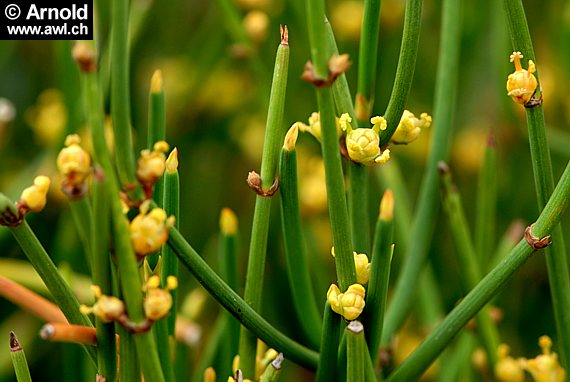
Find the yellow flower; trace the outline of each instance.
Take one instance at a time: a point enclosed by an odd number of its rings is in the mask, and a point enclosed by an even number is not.
[[[37,176],[34,180],[34,184],[31,186],[24,189],[21,195],[20,200],[20,205],[31,211],[38,212],[42,210],[45,206],[47,201],[47,194],[51,181],[47,176]]]
[[[339,314],[349,321],[356,319],[363,311],[365,304],[365,290],[363,286],[359,284],[354,284],[348,287],[345,293],[341,293],[339,289],[335,284],[332,283],[327,293],[327,299],[333,311]]]
[[[547,336],[541,336],[539,339],[539,345],[542,349],[542,354],[533,359],[528,360],[526,363],[526,369],[533,377],[536,382],[561,382],[566,381],[566,373],[559,363],[557,353],[551,352],[552,340]]]
[[[177,288],[178,284],[176,277],[172,276],[167,276],[167,286],[163,289],[160,288],[160,280],[159,276],[153,275],[148,280],[144,288],[146,291],[146,295],[143,304],[145,315],[150,320],[155,321],[166,317],[170,311],[173,303],[172,297],[170,291]]]
[[[392,142],[398,144],[407,144],[417,139],[422,129],[427,128],[431,125],[432,117],[425,113],[421,113],[420,118],[416,118],[412,112],[405,110],[398,126],[391,139]]]
[[[508,76],[506,87],[509,96],[516,102],[522,104],[526,104],[532,97],[538,85],[536,78],[533,74],[536,70],[535,63],[531,60],[528,61],[528,70],[523,69],[520,62],[523,56],[520,52],[513,52],[510,57],[510,62],[514,62],[515,68],[515,72]]]
[[[150,202],[144,202],[140,208],[140,213],[132,221],[129,226],[131,242],[135,251],[138,256],[145,256],[153,253],[159,250],[166,242],[168,238],[168,230],[174,225],[174,216],[167,217],[166,212],[159,208],[155,208],[148,212]]]
[[[168,144],[164,141],[159,141],[154,144],[153,151],[147,150],[149,149],[142,150],[138,160],[136,174],[138,179],[145,189],[152,188],[156,182],[164,173],[166,166],[166,158],[165,154],[169,149]]]
[[[66,189],[66,185],[76,189],[80,189],[83,188],[86,181],[91,172],[91,159],[88,153],[80,146],[81,139],[77,134],[67,135],[65,142],[65,147],[59,153],[57,159],[57,167],[59,171],[65,178],[64,185]]]
[[[525,361],[520,360],[516,360],[509,355],[509,346],[505,344],[500,344],[498,350],[498,361],[495,366],[495,371],[494,369],[495,376],[499,382],[523,382],[525,378],[523,366]]]
[[[353,251],[357,281],[360,284],[364,284],[368,283],[370,276],[371,265],[366,254],[359,254],[355,251]],[[331,255],[335,258],[335,251],[333,246],[331,249]]]
[[[379,163],[384,163],[390,159],[390,151],[387,149],[382,151],[379,146],[380,144],[379,131],[386,129],[386,122],[383,117],[377,116],[371,118],[372,128],[361,128],[353,129],[350,123],[353,119],[346,113],[341,115],[338,123],[341,129],[347,133],[346,138],[346,146],[348,154],[351,160],[355,162],[370,166]]]
[[[110,322],[115,321],[125,314],[125,305],[121,300],[113,296],[103,295],[99,286],[92,285],[91,288],[98,301],[91,307],[83,305],[80,308],[81,313],[86,314],[93,314],[104,322]]]

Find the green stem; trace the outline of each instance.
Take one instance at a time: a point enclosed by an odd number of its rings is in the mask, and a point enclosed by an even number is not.
[[[223,312],[218,316],[211,331],[211,334],[206,343],[205,347],[201,352],[201,356],[198,365],[194,370],[191,380],[193,382],[200,382],[204,380],[204,371],[209,367],[213,366],[216,360],[216,356],[222,350],[220,346],[223,340],[223,336],[227,333],[224,329],[229,321],[230,317]],[[223,371],[230,370],[229,365],[223,365],[224,369],[217,371],[222,375]]]
[[[319,365],[317,369],[316,382],[331,382],[337,380],[337,360],[338,354],[341,319],[339,315],[333,312],[328,302],[326,302],[324,310],[322,332],[319,362]]]
[[[389,382],[413,380],[421,375],[438,356],[448,344],[480,309],[498,293],[518,268],[519,269],[535,252],[523,238],[504,260],[496,267],[481,281],[471,291],[447,316],[444,320],[389,378]],[[532,228],[532,235],[541,238],[545,236],[557,226],[562,216],[570,203],[570,162],[548,202]]]
[[[137,351],[133,336],[124,328],[118,326],[118,333],[121,339],[119,342],[120,350],[120,365],[119,369],[120,375],[119,381],[131,381],[136,382],[141,380],[140,370],[140,366],[137,355]]]
[[[10,230],[28,259],[44,282],[57,304],[71,324],[82,325],[92,327],[91,323],[87,317],[80,313],[79,308],[80,305],[71,288],[64,279],[26,221],[24,220],[20,225],[10,228]],[[95,348],[86,345],[85,349],[91,358],[92,361],[96,363],[96,355]]]
[[[162,74],[158,69],[153,75],[151,81],[149,96],[148,128],[147,135],[147,149],[152,150],[155,143],[166,139],[165,129],[166,131],[165,104]],[[163,201],[165,182],[163,175],[155,184],[153,192],[153,200],[157,203],[159,207],[163,207]],[[152,264],[150,268],[154,268],[158,259]]]
[[[381,213],[376,225],[372,260],[372,268],[370,274],[370,279],[366,296],[365,324],[368,329],[366,337],[369,345],[371,360],[377,359],[382,333],[384,317],[387,299],[391,264],[393,253],[393,219],[390,212],[387,217]],[[383,198],[391,198],[386,193]]]
[[[26,358],[24,351],[19,342],[14,332],[10,332],[10,347],[11,351],[10,355],[16,376],[17,382],[30,382],[32,381]]]
[[[279,157],[279,148],[284,135],[283,126],[283,118],[288,71],[289,55],[288,35],[285,33],[277,50],[266,125],[261,167],[261,190],[269,190],[276,179],[276,174]],[[271,202],[271,198],[257,195],[254,214],[244,295],[245,301],[256,311],[260,311],[261,307],[264,273]],[[255,363],[257,340],[253,334],[242,328],[239,347],[240,361],[240,367],[246,377],[253,377],[255,373]]]
[[[269,364],[266,368],[262,376],[261,377],[260,382],[273,382],[277,381],[281,371],[281,365],[284,359],[282,354],[279,354],[276,359]]]
[[[93,267],[93,261],[92,250],[90,241],[93,228],[92,225],[93,212],[88,197],[82,197],[77,200],[70,200],[70,207],[72,216],[85,252],[87,263],[89,267]]]
[[[295,148],[289,151],[284,147],[281,152],[280,173],[280,185],[282,225],[289,283],[296,313],[302,329],[310,344],[315,348],[319,347],[321,335],[321,323],[322,319],[318,309],[313,289],[302,228],[298,196],[297,177],[297,161]]]
[[[482,276],[480,264],[471,237],[463,209],[460,195],[452,181],[449,169],[443,162],[440,166],[442,185],[442,190],[443,206],[449,220],[449,226],[456,250],[456,253],[460,271],[462,275],[463,286],[465,291],[471,290],[480,281]],[[497,329],[492,320],[487,308],[483,308],[481,312],[477,315],[478,333],[486,350],[491,370],[493,370],[497,360],[497,350],[499,343],[499,337]]]
[[[458,73],[460,32],[460,0],[445,0],[442,7],[442,28],[436,86],[434,113],[434,134],[431,144],[431,149],[425,174],[422,182],[417,210],[410,235],[411,243],[404,260],[400,274],[394,290],[392,301],[388,308],[386,314],[382,344],[388,344],[392,337],[403,323],[412,305],[418,279],[425,261],[430,240],[435,227],[438,202],[438,176],[437,163],[448,156],[450,137],[453,125],[453,113]]]
[[[358,112],[359,125],[362,122],[368,123],[374,104],[374,96],[376,88],[376,79],[378,52],[378,45],[380,21],[380,12],[381,0],[364,0],[364,7],[362,27],[360,37],[358,64],[357,100],[355,104],[365,107],[365,109]]]
[[[93,283],[101,288],[101,292],[106,295],[112,295],[112,283],[111,266],[109,250],[109,239],[110,211],[109,196],[107,193],[107,188],[104,184],[107,180],[96,175],[92,183],[93,215],[93,229],[91,233],[91,249],[93,256],[92,275]],[[105,323],[96,316],[98,363],[98,374],[110,381],[116,380],[117,376],[117,360],[115,330],[113,323]]]
[[[387,122],[387,129],[381,132],[380,137],[380,146],[386,145],[394,133],[401,119],[410,90],[414,74],[419,43],[422,9],[422,0],[407,0],[404,20],[404,24],[402,40],[395,79],[390,99],[387,106],[384,116]]]
[[[180,223],[180,183],[178,170],[176,165],[176,168],[167,168],[164,177],[164,193],[163,206],[167,216],[175,216],[175,222],[174,226],[178,228]],[[167,277],[171,275],[177,277],[179,274],[179,262],[174,253],[167,245],[162,248],[162,261],[161,284],[166,285]],[[177,289],[170,291],[172,296],[173,304],[170,313],[166,319],[168,323],[168,335],[173,338],[174,332],[177,308]],[[173,155],[176,155],[176,163],[177,161],[177,148],[175,153],[170,154],[169,161],[174,159]]]
[[[164,373],[164,378],[166,382],[174,382],[175,379],[172,348],[171,344],[173,344],[174,338],[169,335],[169,325],[167,318],[171,316],[175,316],[175,312],[171,307],[171,312],[168,317],[155,322],[153,325],[152,331],[156,341],[156,345],[159,350],[158,354],[163,373]]]
[[[553,306],[558,338],[560,357],[562,365],[567,368],[570,366],[570,279],[562,230],[560,226],[555,228],[552,234],[553,238],[553,244],[547,251],[546,260]],[[545,127],[543,105],[532,108],[525,108],[526,112],[531,155],[539,210],[546,204],[554,186],[553,173]],[[518,0],[503,0],[514,50],[522,52],[525,57],[536,62],[535,56],[522,1]],[[539,84],[535,97],[542,97]],[[538,81],[538,73],[534,73]]]
[[[494,250],[493,245],[495,241],[497,186],[497,153],[494,134],[490,132],[487,138],[483,162],[478,182],[475,234],[475,248],[478,256],[481,269],[485,269],[490,261],[492,252]]]
[[[358,321],[351,321],[346,328],[347,344],[347,382],[361,382],[365,380],[365,357],[369,357],[369,355],[364,353],[364,346],[365,342],[364,335],[364,326]]]
[[[113,129],[115,136],[115,145],[117,168],[121,185],[125,190],[136,188],[128,194],[136,200],[142,199],[142,192],[135,175],[135,165],[130,118],[130,97],[129,86],[130,82],[129,73],[128,41],[129,25],[129,0],[118,0],[112,2],[112,18],[111,41],[112,56],[111,75],[111,111],[113,123]]]
[[[255,311],[212,270],[175,228],[170,230],[168,244],[175,252],[182,263],[196,278],[210,294],[248,329],[261,339],[269,346],[284,353],[286,358],[303,366],[313,369],[317,367],[318,354],[295,342],[278,331]]]

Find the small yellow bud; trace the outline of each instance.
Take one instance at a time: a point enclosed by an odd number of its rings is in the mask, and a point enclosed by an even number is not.
[[[532,60],[528,60],[528,70],[523,69],[521,65],[521,60],[524,56],[519,52],[513,52],[510,57],[510,62],[513,62],[515,66],[515,71],[508,76],[506,87],[509,96],[516,102],[522,104],[526,104],[531,98],[535,92],[538,85],[536,78],[533,74],[536,70],[535,65]]]
[[[393,193],[391,189],[387,189],[384,194],[381,200],[380,205],[380,213],[379,215],[380,219],[388,222],[393,219],[394,203],[394,198]]]
[[[523,382],[525,378],[523,365],[525,364],[520,361],[516,360],[509,355],[509,347],[505,344],[500,344],[498,350],[498,355],[499,359],[496,365],[494,370],[495,376],[499,382]]]
[[[152,152],[146,149],[141,151],[141,153],[137,163],[137,167],[136,174],[138,179],[146,188],[150,187],[151,188],[164,173],[166,166],[166,159],[165,152],[169,150],[169,145],[164,141],[159,141],[154,144]]]
[[[268,16],[265,12],[258,10],[252,10],[247,13],[243,21],[244,27],[247,33],[254,42],[259,43],[265,40],[267,33],[270,21]]]
[[[147,281],[144,287],[146,294],[143,304],[145,315],[148,319],[155,321],[163,318],[167,316],[172,306],[173,302],[172,297],[169,291],[176,288],[178,284],[176,277],[170,275],[167,279],[167,285],[165,289],[160,289],[160,277],[153,275]]]
[[[347,291],[341,294],[338,287],[334,284],[332,284],[327,293],[327,299],[333,311],[343,316],[347,320],[351,321],[357,318],[363,311],[365,304],[365,290],[363,286],[359,284],[354,284],[348,287]]]
[[[354,251],[354,257],[356,273],[357,281],[360,284],[364,284],[368,283],[370,277],[371,265],[366,254],[358,254]]]
[[[346,139],[346,146],[350,159],[355,162],[370,166],[379,163],[385,163],[389,158],[389,150],[387,149],[382,152],[379,146],[380,142],[378,133],[374,129],[364,128],[358,128],[348,132]]]
[[[173,226],[173,217],[167,218],[165,211],[159,208],[155,208],[147,213],[141,206],[141,212],[131,222],[129,226],[129,230],[132,244],[136,254],[139,256],[145,256],[153,253],[157,251],[165,244],[168,239],[168,230]]]
[[[309,128],[308,132],[310,132],[316,139],[320,141],[321,139],[321,131],[320,114],[317,112],[313,112],[309,118],[308,120],[309,122]]]
[[[392,142],[398,144],[407,144],[412,142],[417,139],[422,129],[427,128],[431,125],[432,117],[426,113],[422,113],[419,119],[414,116],[414,114],[407,110],[405,110],[398,126],[391,139]]]
[[[526,369],[533,377],[536,382],[561,382],[566,381],[566,372],[559,363],[557,353],[551,351],[552,341],[548,336],[542,336],[539,340],[539,345],[542,349],[542,354],[533,359],[528,360],[526,363]]]
[[[234,374],[239,370],[240,358],[240,356],[239,355],[235,355],[232,361],[232,370]]]
[[[82,314],[93,314],[104,322],[108,323],[109,322],[115,321],[125,314],[125,306],[122,300],[115,297],[102,294],[100,287],[93,285],[91,288],[97,300],[93,307],[90,307],[83,305],[79,308]]]
[[[37,212],[41,211],[45,207],[47,200],[47,193],[49,189],[50,183],[50,179],[46,176],[37,176],[34,180],[34,184],[31,186],[24,189],[21,195],[20,200],[20,204],[28,209],[32,211]]]
[[[151,78],[150,92],[153,93],[161,93],[163,90],[163,77],[162,72],[160,69],[156,69],[158,70],[155,70]]]
[[[352,127],[350,123],[351,121],[352,123],[352,119],[348,113],[343,113],[339,119],[339,125],[342,131],[346,131],[348,132],[352,131]]]
[[[172,174],[176,173],[178,170],[178,152],[177,148],[174,148],[168,157],[165,164],[167,173]]]
[[[205,369],[204,374],[204,382],[216,382],[216,373],[213,367],[209,367]]]
[[[387,122],[384,117],[380,116],[375,116],[370,119],[370,121],[373,125],[373,128],[378,134],[380,130],[381,131],[386,130],[387,126]]]
[[[66,147],[61,150],[57,158],[57,167],[59,171],[65,178],[65,183],[72,187],[78,188],[82,188],[87,178],[91,172],[91,159],[88,153],[80,146],[81,140],[77,134],[67,135],[65,142]]]
[[[286,134],[284,141],[283,149],[287,151],[291,151],[295,150],[295,146],[298,138],[299,126],[300,122],[295,122],[290,128]]]
[[[231,209],[227,208],[223,208],[221,212],[220,219],[220,229],[223,234],[228,235],[233,235],[237,233],[238,227],[238,220],[236,215]]]

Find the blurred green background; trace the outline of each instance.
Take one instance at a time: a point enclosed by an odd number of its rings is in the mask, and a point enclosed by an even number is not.
[[[182,203],[180,221],[182,233],[216,270],[220,208],[231,207],[240,218],[240,275],[243,282],[255,196],[245,182],[248,171],[259,169],[270,78],[279,37],[279,24],[288,24],[291,53],[284,123],[304,122],[317,107],[312,86],[300,80],[301,70],[310,56],[303,0],[234,0],[253,42],[249,49],[237,43],[236,34],[216,1],[169,1],[133,0],[131,19],[131,57],[132,121],[137,151],[146,145],[149,81],[154,69],[162,69],[165,81],[168,142],[179,149]],[[47,209],[29,217],[30,223],[55,262],[64,267],[80,289],[89,284],[77,275],[87,275],[83,252],[65,200],[59,190],[54,160],[67,132],[85,133],[85,119],[80,100],[78,71],[70,56],[71,41],[0,41],[0,189],[15,200],[37,173],[50,175],[54,181]],[[496,135],[498,158],[497,232],[492,240],[498,240],[514,220],[521,219],[526,226],[538,215],[523,109],[506,96],[505,81],[512,68],[508,60],[511,50],[500,2],[487,0],[464,3],[460,81],[456,99],[455,126],[450,164],[463,199],[469,221],[474,226],[477,177],[487,133]],[[568,91],[570,60],[570,3],[559,0],[525,3],[537,58],[556,180],[570,156],[570,99]],[[537,338],[543,334],[555,335],[546,269],[542,254],[533,257],[514,277],[494,302],[505,313],[499,328],[503,341],[510,343],[514,356],[533,356],[538,353]],[[314,274],[314,291],[323,305],[327,287],[335,281],[322,166],[317,142],[310,136],[299,137],[300,188],[306,236]],[[8,331],[13,330],[21,337],[31,364],[34,380],[87,381],[81,367],[83,354],[77,346],[45,343],[36,336],[41,323],[4,300],[0,301],[0,344],[5,337],[5,346],[0,346],[0,381],[14,380],[8,356]],[[274,203],[269,239],[263,307],[263,315],[287,334],[304,343],[291,304],[285,270],[278,204]],[[440,1],[424,3],[420,49],[408,109],[417,114],[432,111],[440,25]],[[404,8],[403,0],[383,0],[377,83],[374,115],[382,115],[390,95],[399,52]],[[440,215],[429,253],[447,312],[463,295],[456,260],[445,217]],[[347,74],[350,85],[355,88],[362,0],[328,1],[328,12],[341,52],[349,53],[354,64]],[[391,160],[399,164],[413,202],[416,198],[424,168],[431,134],[428,128],[412,145],[393,147]],[[95,1],[98,17],[103,87],[108,87],[108,34],[110,0]],[[196,321],[204,327],[201,341],[189,351],[189,370],[199,358],[219,308],[210,297]],[[0,259],[25,259],[7,230],[0,228]],[[371,206],[373,219],[385,185],[378,181],[382,166],[372,168]],[[180,297],[199,286],[185,270],[181,273]],[[281,379],[310,378],[309,374],[288,364]],[[0,262],[0,274],[10,276],[15,272],[12,265]],[[392,283],[398,272],[400,253],[396,242]],[[410,329],[416,337],[426,334],[421,326]],[[565,217],[564,233],[569,234],[570,219]]]

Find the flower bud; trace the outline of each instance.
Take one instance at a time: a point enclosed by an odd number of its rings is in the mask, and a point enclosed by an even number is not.
[[[557,354],[551,351],[552,341],[548,336],[541,336],[539,339],[539,345],[542,349],[542,354],[533,359],[528,360],[526,363],[526,369],[533,377],[536,382],[561,382],[566,381],[566,372],[559,363]]]
[[[139,256],[145,256],[153,253],[157,251],[165,244],[168,239],[168,230],[174,225],[174,217],[172,216],[167,218],[166,212],[159,208],[155,208],[147,213],[148,203],[145,202],[141,207],[140,213],[132,220],[129,226],[129,230],[132,244],[136,254]]]
[[[538,85],[537,79],[533,74],[536,70],[535,63],[531,60],[528,61],[528,70],[523,69],[520,62],[523,56],[520,52],[513,52],[510,57],[510,62],[513,62],[515,66],[515,71],[508,76],[506,87],[509,96],[516,102],[522,104],[526,104],[532,97],[535,92]]]
[[[155,321],[163,318],[167,316],[173,304],[173,300],[169,290],[177,289],[178,283],[176,277],[170,275],[167,279],[167,285],[165,289],[160,289],[160,278],[155,275],[149,278],[144,288],[146,290],[146,294],[143,305],[145,314],[148,319]]]
[[[149,149],[142,150],[139,158],[137,164],[136,177],[147,190],[152,188],[156,182],[164,173],[166,166],[166,158],[165,154],[169,149],[168,144],[164,141],[159,141],[154,144],[153,151],[147,150]]]
[[[357,282],[360,284],[364,284],[368,283],[370,277],[371,265],[366,254],[358,254],[354,251],[354,257],[356,274]]]
[[[494,370],[497,381],[502,382],[523,382],[525,378],[523,366],[522,362],[516,360],[509,355],[509,347],[505,344],[500,344],[498,350],[498,355],[499,359],[496,364]]]
[[[75,134],[71,134],[66,137],[65,146],[59,153],[57,159],[57,167],[59,171],[65,178],[63,186],[65,190],[68,186],[74,189],[82,189],[84,186],[87,178],[91,172],[91,159],[88,153],[80,146],[81,138]]]
[[[354,284],[348,287],[347,291],[341,294],[338,287],[334,284],[332,284],[327,293],[327,299],[333,311],[343,316],[346,320],[351,321],[357,318],[363,311],[365,304],[365,290],[363,286],[359,284]]]
[[[34,180],[34,184],[31,186],[24,189],[21,195],[19,204],[27,209],[32,211],[37,212],[41,211],[45,206],[47,201],[47,193],[49,189],[50,183],[50,179],[46,176],[37,176]]]
[[[379,148],[380,141],[378,133],[374,130],[369,128],[358,128],[348,132],[346,139],[346,146],[350,159],[355,162],[370,166],[379,163],[384,163],[390,159],[390,151],[387,149],[383,151]]]
[[[81,313],[86,314],[93,314],[102,321],[107,323],[118,320],[122,316],[125,314],[125,305],[121,300],[113,296],[103,295],[101,291],[100,287],[94,285],[90,287],[98,301],[91,307],[83,305],[80,308]]]
[[[407,144],[412,142],[417,139],[422,129],[428,128],[431,124],[433,118],[426,113],[421,113],[420,118],[416,118],[413,113],[405,109],[398,126],[391,139],[392,142],[398,144]]]

